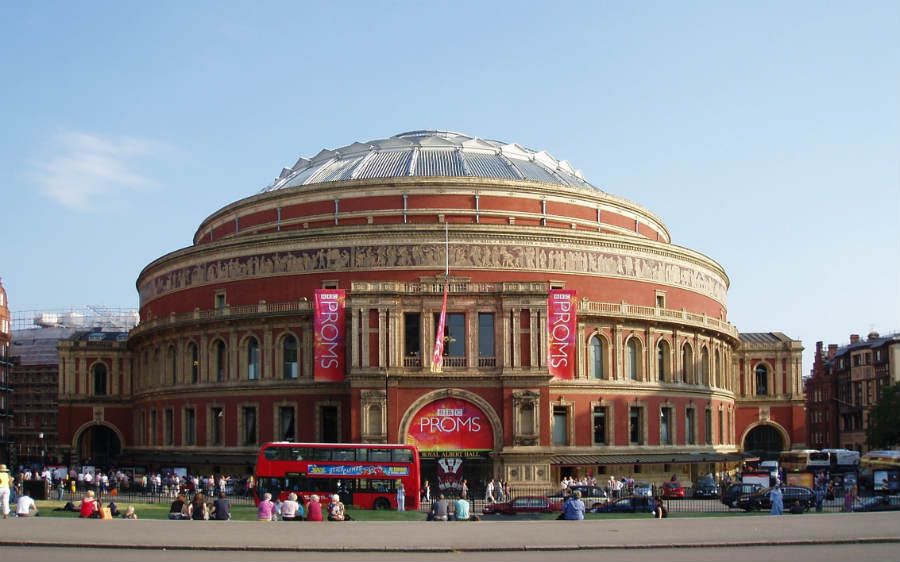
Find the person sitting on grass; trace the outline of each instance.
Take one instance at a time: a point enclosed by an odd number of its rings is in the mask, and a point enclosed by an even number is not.
[[[340,521],[353,520],[350,516],[346,514],[345,505],[341,502],[338,493],[331,496],[331,501],[328,506],[328,521]]]
[[[323,521],[322,509],[319,496],[315,494],[310,496],[307,506],[307,521],[311,522],[316,521],[320,522]]]
[[[231,520],[230,503],[227,499],[224,491],[220,491],[217,498],[214,502],[211,514],[211,519],[218,520]]]
[[[16,504],[16,517],[29,517],[33,515],[38,516],[38,509],[33,499],[24,493],[18,497]]]
[[[182,494],[178,494],[172,503],[168,515],[168,519],[173,520],[180,520],[185,519],[186,508],[186,497]]]
[[[122,518],[125,519],[137,520],[138,516],[135,511],[134,505],[129,505],[126,510],[122,515]]]
[[[79,518],[97,518],[99,515],[99,505],[92,490],[88,490],[81,502],[79,513]]]
[[[576,490],[568,501],[563,505],[563,515],[565,520],[583,520],[585,513],[585,505],[581,498],[581,491]]]
[[[275,505],[272,501],[272,493],[265,493],[262,501],[259,502],[258,508],[257,521],[274,521],[276,516],[275,509]]]

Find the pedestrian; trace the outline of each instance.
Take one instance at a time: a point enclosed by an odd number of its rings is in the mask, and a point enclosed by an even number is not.
[[[423,501],[427,502],[431,501],[431,497],[430,482],[426,479],[423,484],[423,489],[422,493]]]
[[[661,496],[657,496],[654,501],[655,505],[654,504],[653,516],[658,519],[667,518],[668,516],[668,512],[665,506]]]
[[[405,488],[402,480],[398,480],[396,488],[396,495],[397,511],[405,511]]]
[[[468,487],[467,480],[463,478],[461,485],[461,498],[464,499],[468,499],[468,493],[469,489]]]
[[[844,497],[843,512],[851,512],[853,509],[853,505],[856,498],[856,485],[847,486]]]
[[[817,513],[823,512],[823,504],[826,491],[822,482],[820,482],[815,488],[814,492],[815,496],[815,509]]]
[[[0,464],[0,510],[2,510],[2,518],[7,520],[10,509],[9,510],[10,488],[10,474],[6,464]]]
[[[780,484],[776,484],[770,491],[770,500],[771,504],[770,515],[782,515],[784,510],[783,501],[783,492]]]
[[[494,481],[492,478],[487,484],[485,492],[485,503],[495,503],[494,492]]]

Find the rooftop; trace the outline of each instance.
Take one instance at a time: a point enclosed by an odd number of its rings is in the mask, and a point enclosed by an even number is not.
[[[299,158],[292,167],[284,169],[272,183],[260,191],[265,192],[313,184],[360,179],[399,177],[477,177],[529,181],[597,189],[585,180],[582,174],[567,162],[558,160],[545,151],[536,151],[518,144],[479,138],[456,132],[435,130],[422,130],[401,133],[388,138],[355,143],[335,149],[324,149],[311,158]]]

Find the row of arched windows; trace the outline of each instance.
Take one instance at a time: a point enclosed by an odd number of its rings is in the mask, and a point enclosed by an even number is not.
[[[175,344],[167,346],[165,363],[159,362],[159,348],[154,352],[152,361],[149,351],[145,351],[143,360],[144,380],[158,380],[160,384],[176,385],[179,379],[178,359]],[[292,334],[285,334],[279,341],[277,350],[279,361],[279,374],[282,379],[297,379],[300,374],[298,338]],[[258,380],[262,378],[261,351],[259,340],[253,336],[249,336],[241,343],[239,366],[240,376],[249,380]],[[222,382],[233,377],[229,377],[230,369],[227,343],[222,338],[216,338],[210,344],[208,350],[209,366],[208,377],[215,382]],[[189,341],[185,349],[186,368],[182,379],[185,383],[196,384],[201,382],[203,367],[202,354],[197,343]]]
[[[656,347],[656,379],[644,377],[643,344],[638,338],[632,337],[626,341],[624,352],[624,370],[626,379],[638,381],[645,380],[656,380],[660,382],[683,382],[691,384],[722,386],[725,381],[720,350],[714,350],[713,366],[711,370],[709,352],[705,347],[701,351],[699,369],[699,378],[697,375],[693,347],[688,343],[682,344],[680,372],[673,370],[671,364],[671,347],[668,341],[660,340]],[[606,361],[608,346],[603,338],[595,334],[590,339],[588,345],[588,377],[592,379],[611,379]]]

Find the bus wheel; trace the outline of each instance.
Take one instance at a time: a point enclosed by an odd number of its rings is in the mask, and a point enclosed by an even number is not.
[[[386,510],[390,509],[390,502],[385,498],[377,498],[373,503],[373,510]]]

